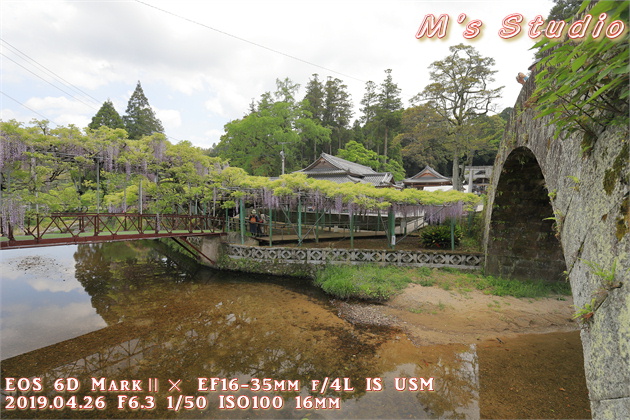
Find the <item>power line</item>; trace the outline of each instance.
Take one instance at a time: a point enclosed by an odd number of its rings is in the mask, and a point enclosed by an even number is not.
[[[0,91],[1,94],[7,97],[25,108],[38,115],[44,119],[51,122],[57,126],[59,125],[53,121],[40,113],[27,106],[18,100],[14,98],[2,91]]]
[[[63,78],[45,66],[38,62],[22,51],[2,38],[0,38],[0,41],[7,45],[16,52],[22,56],[26,58],[42,69],[47,72],[59,81],[69,87],[91,99],[100,105],[100,101],[78,87]]]
[[[16,64],[40,79],[74,99],[93,109],[98,110],[98,108],[96,108],[91,104],[87,103],[71,94],[71,93],[67,92],[39,75],[27,68],[11,58],[2,53],[0,53],[2,56]]]
[[[207,25],[160,8],[145,2],[139,0],[135,0],[136,2],[170,15],[216,32],[255,46],[272,52],[303,63],[355,80],[364,83],[366,81],[331,69],[314,63],[289,54],[266,46],[229,33]]]

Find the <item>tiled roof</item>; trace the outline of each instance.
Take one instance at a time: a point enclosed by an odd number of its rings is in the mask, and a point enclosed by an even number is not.
[[[451,182],[451,178],[443,176],[436,171],[434,169],[427,165],[424,169],[415,175],[409,178],[403,180],[404,183],[424,183],[447,182]]]
[[[310,172],[319,166],[322,159],[327,162],[331,165],[352,175],[356,175],[375,174],[376,172],[371,168],[367,166],[345,160],[341,158],[337,157],[324,153],[322,153],[320,158],[307,167],[301,170],[301,172]]]
[[[324,180],[333,182],[338,183],[344,183],[348,182],[357,183],[363,181],[359,178],[355,177],[349,175],[345,173],[337,173],[339,174],[331,173],[308,173],[309,177],[314,178],[320,180]]]
[[[372,175],[367,175],[363,177],[363,181],[370,184],[377,186],[382,186],[389,185],[394,183],[393,176],[391,173],[387,172],[385,173],[376,173]]]
[[[304,173],[313,178],[326,180],[338,183],[350,182],[357,183],[364,183],[376,186],[393,186],[393,176],[390,172],[379,173],[367,166],[352,162],[322,152],[321,157],[307,167],[299,171]]]

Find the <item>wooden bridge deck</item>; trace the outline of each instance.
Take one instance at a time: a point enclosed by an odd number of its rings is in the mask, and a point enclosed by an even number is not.
[[[320,231],[316,237],[313,231],[302,235],[302,242],[310,242],[318,240],[323,241],[346,239],[350,239],[350,232],[346,231],[335,232],[333,231]],[[263,244],[269,244],[270,241],[274,244],[289,243],[299,242],[300,238],[297,234],[274,234],[271,237],[264,235],[252,238]],[[354,232],[353,239],[366,238],[386,237],[386,231],[360,231],[358,232]]]

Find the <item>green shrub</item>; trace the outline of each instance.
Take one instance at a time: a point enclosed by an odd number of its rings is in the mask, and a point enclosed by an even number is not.
[[[450,223],[449,224],[430,226],[423,228],[421,232],[421,244],[427,248],[450,249],[451,245],[451,228]],[[456,246],[460,244],[463,234],[461,227],[458,224],[454,229],[454,241]]]

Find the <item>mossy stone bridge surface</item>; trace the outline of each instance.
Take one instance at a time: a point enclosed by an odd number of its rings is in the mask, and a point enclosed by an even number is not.
[[[583,314],[581,334],[585,358],[585,369],[594,418],[630,418],[630,151],[627,127],[609,127],[598,135],[591,150],[583,152],[584,135],[578,132],[569,136],[554,138],[555,127],[549,124],[549,118],[536,118],[537,112],[531,104],[531,96],[534,89],[534,78],[530,77],[522,90],[505,133],[493,171],[494,177],[489,191],[484,242],[486,273],[505,277],[538,278],[554,281],[570,280],[577,313]]]

